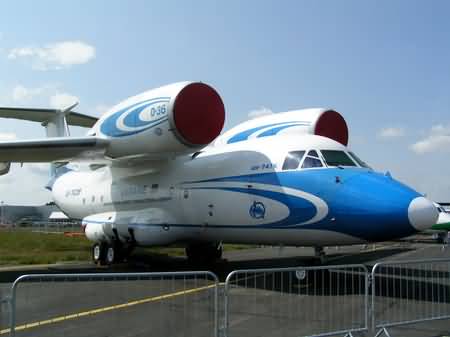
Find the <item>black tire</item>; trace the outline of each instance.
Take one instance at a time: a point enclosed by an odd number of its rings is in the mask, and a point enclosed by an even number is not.
[[[118,250],[116,245],[107,245],[106,249],[105,250],[105,263],[109,265],[111,265],[115,263],[118,259]]]
[[[100,242],[101,243],[95,243],[92,248],[92,259],[95,264],[98,264],[103,265],[105,261],[106,247],[106,245],[105,244]]]

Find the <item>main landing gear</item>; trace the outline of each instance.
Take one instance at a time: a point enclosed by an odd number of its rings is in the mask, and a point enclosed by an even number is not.
[[[111,265],[122,261],[129,256],[132,250],[132,247],[125,247],[121,244],[116,242],[110,243],[100,242],[94,244],[92,248],[92,258],[95,264],[102,265]]]
[[[191,244],[186,247],[185,251],[189,261],[195,264],[208,264],[213,263],[218,260],[222,258],[222,251],[223,251],[221,243],[197,243],[195,244]]]

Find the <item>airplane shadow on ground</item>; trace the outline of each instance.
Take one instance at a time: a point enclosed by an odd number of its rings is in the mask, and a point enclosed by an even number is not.
[[[365,295],[365,275],[360,269],[338,269],[331,266],[359,264],[365,265],[370,273],[372,268],[377,262],[413,250],[409,248],[392,248],[387,249],[349,254],[333,254],[327,255],[329,261],[323,265],[325,269],[315,270],[308,270],[300,279],[293,269],[293,271],[263,273],[259,272],[238,275],[231,283],[235,286],[276,292],[315,296]],[[450,274],[448,270],[427,270],[402,266],[402,269],[387,267],[380,269],[376,279],[376,296],[414,300],[428,302],[450,303],[450,296],[437,296],[437,294],[450,294]],[[128,268],[136,267],[156,271],[172,271],[209,270],[215,273],[223,283],[231,271],[239,270],[300,267],[297,269],[303,271],[302,267],[320,267],[319,260],[311,256],[281,257],[240,260],[223,260],[207,265],[194,265],[183,257],[173,257],[165,255],[152,254],[150,255],[136,255],[129,262]],[[369,294],[371,290],[369,286]]]
[[[119,265],[112,268],[119,269],[125,268],[129,271],[153,271],[157,272],[178,271],[203,270],[208,270],[214,272],[219,278],[221,282],[225,281],[228,274],[235,270],[259,269],[270,268],[284,268],[302,266],[317,266],[321,264],[317,258],[310,256],[273,257],[269,255],[255,259],[245,259],[245,252],[243,252],[244,258],[237,260],[231,260],[223,259],[210,264],[193,264],[184,257],[177,257],[160,254],[133,254],[126,265]],[[369,270],[379,260],[410,251],[412,249],[406,248],[393,248],[380,250],[360,252],[349,254],[329,254],[324,265],[363,264],[368,266]]]

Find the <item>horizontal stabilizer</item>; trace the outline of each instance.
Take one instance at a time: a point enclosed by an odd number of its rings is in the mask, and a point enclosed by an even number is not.
[[[108,141],[104,139],[93,137],[59,138],[51,138],[31,140],[5,141],[0,141],[0,162],[19,162],[23,163],[30,162],[44,162],[67,161],[77,159],[81,160],[86,159],[90,160],[96,158],[103,157],[105,149],[108,145]]]
[[[56,114],[60,113],[62,111],[55,109],[45,109],[23,108],[18,108],[0,107],[0,118],[8,118],[25,120],[43,123],[46,123],[52,120]],[[97,122],[98,118],[74,112],[70,112],[66,117],[66,120],[69,125],[91,128]]]

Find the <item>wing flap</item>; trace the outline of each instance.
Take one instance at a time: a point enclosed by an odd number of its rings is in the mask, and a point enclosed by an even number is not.
[[[67,161],[76,159],[83,160],[91,160],[100,157],[102,158],[106,148],[109,144],[107,140],[94,137],[75,137],[71,138],[51,138],[30,140],[8,141],[4,141],[0,142],[0,162],[44,162]]]

